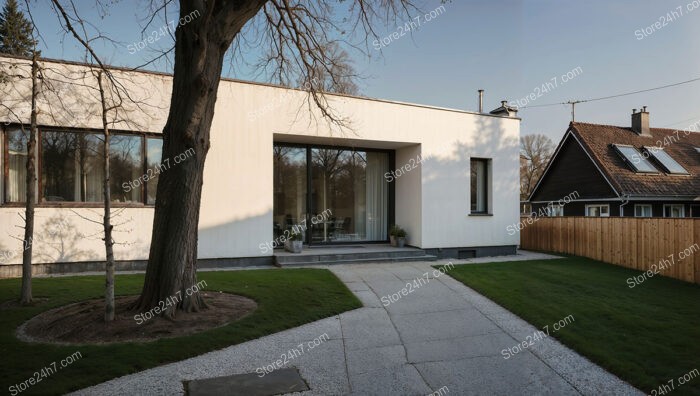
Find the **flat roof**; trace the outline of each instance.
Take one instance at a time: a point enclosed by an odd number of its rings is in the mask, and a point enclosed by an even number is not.
[[[408,102],[352,95],[338,93],[322,92],[326,95],[373,101],[383,103],[415,107],[452,112],[496,118],[511,119],[521,121],[521,117],[511,117],[458,109],[436,106]],[[269,87],[306,92],[306,91],[298,88],[288,87],[276,84],[243,80],[225,77],[221,77],[221,81]],[[114,70],[140,73],[156,75],[168,77],[173,77],[172,73],[143,69],[131,68],[104,64],[108,68]],[[99,65],[82,62],[67,60],[39,57],[40,61],[69,65],[93,67],[99,67]],[[0,54],[0,58],[10,58],[31,61],[31,57],[26,57],[8,54]]]

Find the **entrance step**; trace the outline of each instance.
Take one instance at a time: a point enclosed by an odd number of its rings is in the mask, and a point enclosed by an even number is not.
[[[376,262],[419,261],[433,261],[438,260],[436,256],[428,255],[421,249],[408,247],[402,248],[397,248],[386,245],[354,245],[343,247],[305,247],[302,253],[296,254],[281,251],[274,255],[275,264],[281,266],[331,265],[338,264]]]

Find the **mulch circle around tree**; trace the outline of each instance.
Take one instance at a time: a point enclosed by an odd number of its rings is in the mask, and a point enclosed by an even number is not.
[[[104,322],[104,299],[92,299],[52,309],[38,315],[21,325],[17,331],[18,338],[27,342],[70,344],[103,344],[123,342],[146,342],[160,339],[184,336],[219,327],[241,319],[254,311],[257,307],[256,302],[248,298],[232,294],[216,292],[201,292],[208,308],[199,312],[185,313],[181,311],[177,312],[173,321],[157,315],[140,315],[136,312],[127,309],[139,296],[122,296],[115,299],[116,312],[114,321],[109,323]]]

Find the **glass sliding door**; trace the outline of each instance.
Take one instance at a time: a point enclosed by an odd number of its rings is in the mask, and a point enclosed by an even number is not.
[[[311,242],[343,242],[366,241],[382,241],[387,239],[388,184],[383,174],[389,170],[388,153],[328,148],[311,148],[311,196],[311,214],[324,220],[311,225]]]
[[[352,242],[384,241],[388,240],[389,198],[389,184],[383,175],[390,170],[389,152],[383,151],[373,151],[330,147],[296,146],[276,144],[274,148],[274,235],[277,240],[286,230],[297,226],[302,230],[305,243],[314,244]]]
[[[274,175],[273,179],[274,188],[273,209],[274,231],[275,241],[281,241],[280,237],[284,235],[285,230],[301,229],[305,240],[307,240],[306,234],[307,230],[300,226],[306,225],[307,201],[307,148],[280,146],[275,145],[274,150]]]

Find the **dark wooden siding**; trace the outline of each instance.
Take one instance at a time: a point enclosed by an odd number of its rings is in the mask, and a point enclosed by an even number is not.
[[[554,161],[540,183],[531,200],[532,202],[543,201],[557,201],[576,191],[579,195],[579,199],[592,198],[612,198],[617,197],[615,193],[592,161],[572,136],[568,135]]]

